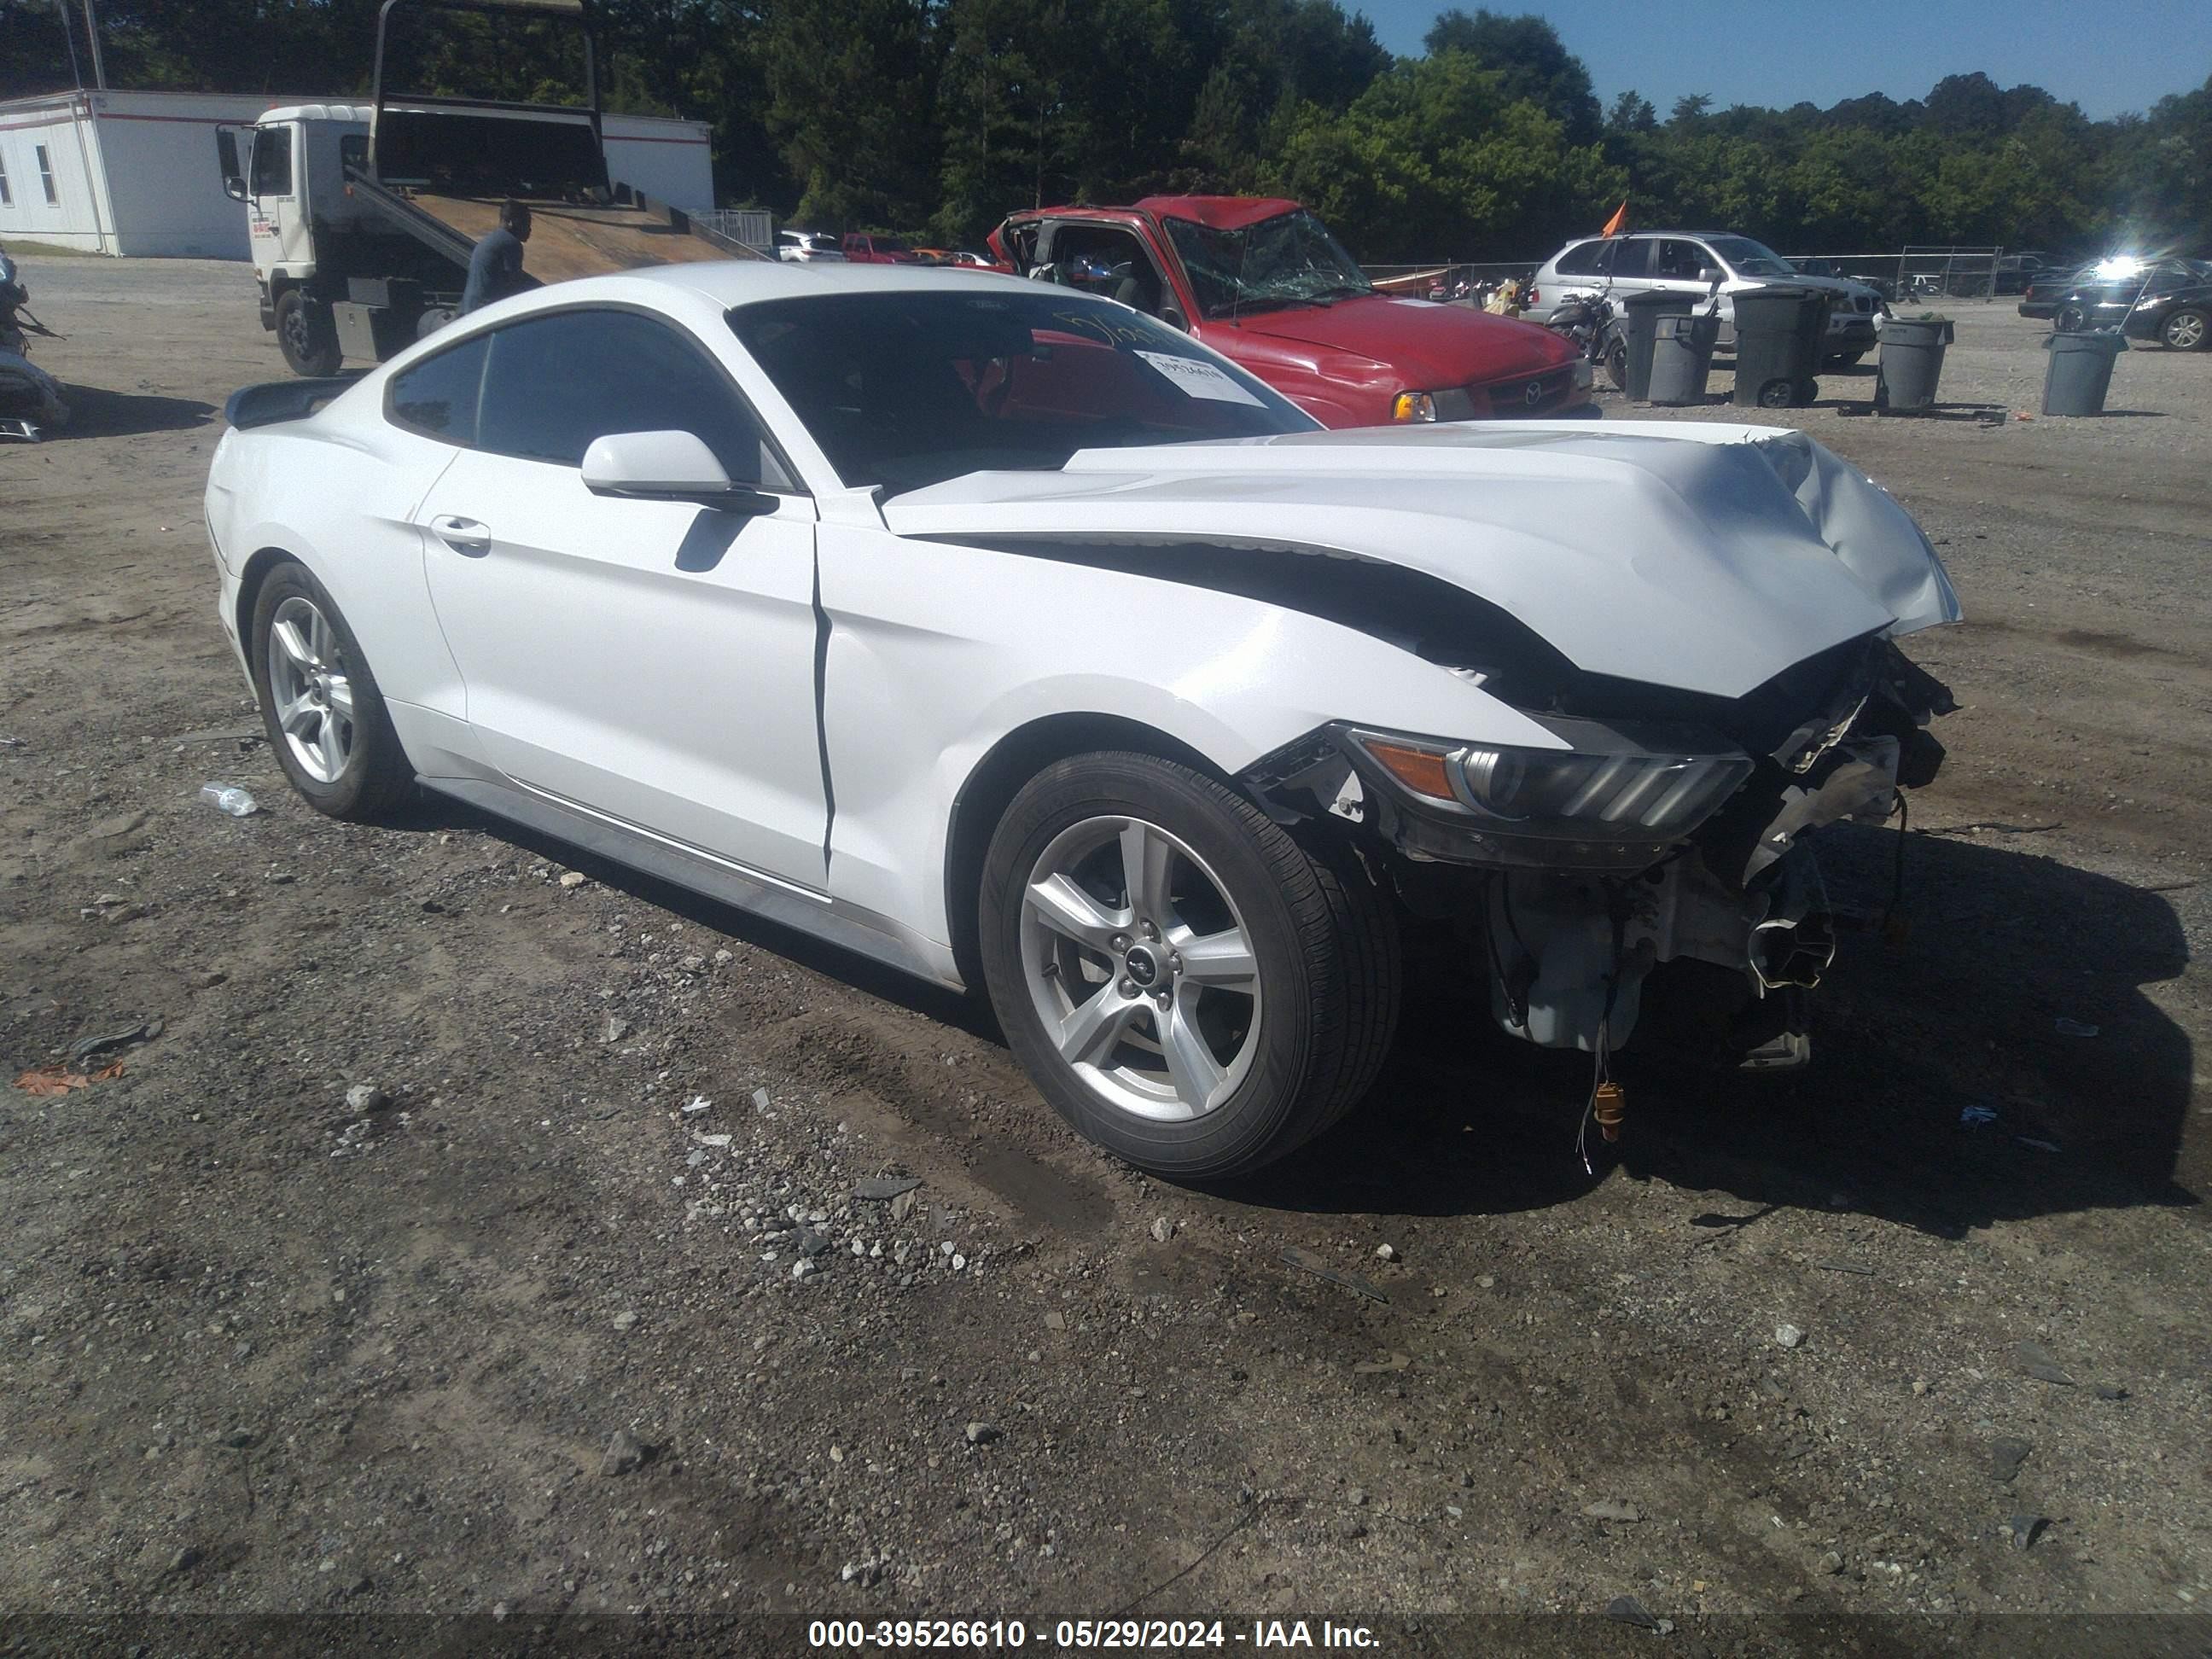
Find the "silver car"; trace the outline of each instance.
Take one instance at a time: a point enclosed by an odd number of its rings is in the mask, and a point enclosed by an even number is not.
[[[1805,276],[1760,242],[1741,235],[1711,232],[1657,231],[1580,240],[1566,246],[1539,268],[1524,303],[1524,318],[1543,324],[1568,299],[1595,295],[1616,303],[1635,293],[1671,290],[1701,299],[1717,291],[1720,350],[1733,351],[1733,294],[1778,283],[1828,292],[1833,295],[1821,366],[1831,368],[1855,363],[1878,343],[1875,322],[1883,303],[1875,289],[1848,279]]]

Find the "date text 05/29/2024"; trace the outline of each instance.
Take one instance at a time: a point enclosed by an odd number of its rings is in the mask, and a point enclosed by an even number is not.
[[[808,1627],[809,1647],[817,1650],[854,1650],[884,1651],[955,1650],[988,1653],[1036,1646],[1046,1651],[1166,1651],[1206,1649],[1377,1650],[1377,1635],[1365,1626],[1323,1620],[1256,1620],[1243,1626],[1219,1620],[1059,1620],[1049,1626],[1016,1620],[815,1620]]]

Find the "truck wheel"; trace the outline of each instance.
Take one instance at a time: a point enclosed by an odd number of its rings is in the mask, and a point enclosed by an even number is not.
[[[276,332],[285,362],[297,375],[318,378],[335,375],[343,358],[327,307],[296,288],[281,295],[275,307]]]
[[[981,951],[990,998],[1016,1056],[1048,1101],[1081,1133],[1145,1170],[1184,1181],[1243,1174],[1282,1156],[1329,1127],[1364,1094],[1385,1054],[1396,1021],[1401,971],[1394,912],[1361,873],[1312,856],[1244,799],[1196,770],[1145,754],[1116,752],[1082,755],[1050,766],[1018,793],[998,825],[984,862],[979,905]]]

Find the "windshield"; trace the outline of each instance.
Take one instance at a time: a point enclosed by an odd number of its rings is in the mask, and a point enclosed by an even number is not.
[[[1315,429],[1316,423],[1276,392],[1177,331],[1123,307],[1060,293],[957,293],[915,290],[828,295],[753,304],[732,312],[730,324],[848,487],[879,486],[894,495],[979,471],[1057,471],[1077,450],[1261,435]]]
[[[1375,292],[1358,264],[1316,216],[1299,209],[1235,231],[1212,229],[1188,220],[1169,218],[1164,225],[1190,278],[1201,314],[1206,319],[1226,318],[1258,310],[1321,303]]]
[[[1738,276],[1786,276],[1796,274],[1789,263],[1761,244],[1751,239],[1735,236],[1721,236],[1709,239],[1709,246]]]

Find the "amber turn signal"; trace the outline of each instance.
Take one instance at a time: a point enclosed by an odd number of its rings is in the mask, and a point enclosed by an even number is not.
[[[1400,782],[1417,794],[1446,802],[1454,799],[1443,753],[1370,737],[1362,739],[1362,747]]]

